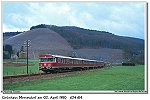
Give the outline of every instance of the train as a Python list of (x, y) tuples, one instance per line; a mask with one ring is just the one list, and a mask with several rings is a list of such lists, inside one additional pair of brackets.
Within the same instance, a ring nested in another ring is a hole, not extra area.
[(99, 68), (105, 67), (105, 63), (102, 61), (94, 60), (79, 58), (70, 57), (58, 55), (46, 54), (43, 54), (39, 55), (39, 70), (41, 70), (46, 73), (55, 72), (63, 71), (67, 70), (74, 71), (81, 70), (85, 70)]

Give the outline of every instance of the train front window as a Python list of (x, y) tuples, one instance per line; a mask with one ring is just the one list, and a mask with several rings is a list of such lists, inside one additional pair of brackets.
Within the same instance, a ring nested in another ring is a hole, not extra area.
[(48, 60), (48, 58), (40, 58), (40, 62), (47, 62)]
[(54, 62), (54, 58), (48, 58), (48, 62)]
[(55, 58), (40, 58), (40, 61), (43, 62), (55, 62)]

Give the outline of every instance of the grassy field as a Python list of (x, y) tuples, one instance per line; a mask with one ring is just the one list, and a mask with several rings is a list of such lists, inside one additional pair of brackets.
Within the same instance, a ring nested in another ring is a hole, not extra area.
[(10, 84), (11, 83), (5, 84), (4, 85), (4, 90), (47, 90), (51, 91), (60, 90), (144, 90), (144, 67), (143, 65), (140, 65), (136, 66), (115, 66), (111, 68), (109, 68), (99, 69), (83, 73), (81, 73), (77, 75), (70, 75), (63, 77), (59, 77), (51, 79), (41, 79), (29, 81), (18, 82)]
[[(15, 61), (16, 60), (12, 61), (4, 61), (3, 66), (3, 75), (6, 76), (11, 75), (26, 74), (27, 70), (26, 64), (26, 60), (19, 60)], [(29, 67), (28, 72), (31, 73), (35, 73), (39, 72), (39, 64), (38, 60), (29, 60)]]

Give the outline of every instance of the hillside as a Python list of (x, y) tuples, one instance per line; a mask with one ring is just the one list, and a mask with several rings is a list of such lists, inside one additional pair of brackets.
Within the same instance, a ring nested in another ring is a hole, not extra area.
[(35, 58), (37, 58), (40, 53), (51, 53), (49, 52), (56, 53), (57, 51), (58, 55), (60, 52), (60, 55), (62, 51), (66, 51), (68, 52), (63, 52), (63, 55), (69, 55), (67, 54), (73, 50), (71, 46), (70, 46), (66, 40), (57, 33), (49, 29), (43, 28), (37, 28), (39, 29), (30, 30), (26, 32), (21, 33), (17, 35), (13, 36), (9, 38), (4, 41), (4, 44), (9, 44), (13, 46), (13, 49), (17, 51), (21, 49), (21, 47), (24, 43), (24, 41), (29, 40), (31, 40), (31, 46), (29, 48), (31, 58), (34, 58), (33, 56), (37, 56)]
[(94, 59), (101, 60), (107, 62), (114, 63), (112, 62), (119, 63), (124, 61), (123, 54), (124, 52), (122, 50), (118, 49), (103, 48), (98, 49), (78, 49), (74, 51), (78, 54), (76, 55), (82, 57), (80, 58), (85, 57), (89, 59)]
[(144, 41), (145, 40), (136, 38), (120, 36), (115, 35), (109, 32), (103, 31), (91, 30), (77, 27), (73, 26), (59, 26), (51, 25), (39, 24), (41, 25), (32, 26), (29, 31), (17, 34), (17, 35), (12, 34), (11, 36), (8, 33), (4, 35), (4, 39), (7, 35), (11, 38), (4, 40), (4, 44), (11, 44), (15, 50), (16, 48), (18, 51), (25, 40), (30, 39), (32, 42), (30, 49), (30, 56), (32, 55), (31, 59), (32, 58), (38, 58), (39, 53), (47, 53), (64, 55), (69, 56), (73, 55), (73, 52), (75, 52), (77, 56), (78, 57), (89, 58), (103, 60), (110, 62), (116, 62), (116, 63), (124, 61), (131, 61), (139, 63), (144, 63)]
[(30, 30), (38, 28), (48, 28), (58, 33), (59, 34), (69, 42), (74, 49), (90, 48), (95, 49), (103, 47), (104, 48), (121, 49), (132, 48), (136, 50), (143, 50), (144, 48), (144, 40), (135, 38), (119, 36), (113, 34), (109, 32), (93, 30), (85, 29), (73, 26), (62, 26), (48, 25), (40, 24), (42, 25), (32, 26), (30, 29)]
[(23, 33), (21, 32), (4, 32), (3, 35), (3, 40), (7, 39), (18, 34)]
[[(69, 43), (74, 49), (95, 49), (106, 48), (115, 49), (119, 49), (123, 51), (123, 58), (127, 61), (131, 62), (144, 63), (144, 41), (145, 40), (141, 39), (130, 37), (119, 36), (115, 35), (112, 33), (104, 31), (101, 31), (86, 29), (74, 26), (61, 26), (49, 25), (41, 24), (39, 25), (33, 26), (29, 29), (31, 30), (42, 27), (43, 28), (47, 28), (52, 30), (56, 32), (61, 35), (64, 39), (66, 39)], [(90, 51), (93, 52), (92, 50)]]

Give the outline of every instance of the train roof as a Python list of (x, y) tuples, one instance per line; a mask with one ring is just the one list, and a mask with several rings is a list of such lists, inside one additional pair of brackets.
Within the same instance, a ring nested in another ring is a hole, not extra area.
[(52, 55), (52, 56), (61, 58), (65, 58), (78, 60), (91, 61), (96, 61), (98, 60), (93, 60), (80, 58), (75, 58), (63, 56), (57, 55)]
[(43, 54), (39, 56), (42, 57), (53, 57), (62, 58), (71, 59), (84, 61), (91, 61), (98, 62), (102, 62), (104, 61), (93, 60), (80, 58), (74, 58), (65, 56), (57, 55), (47, 54)]

